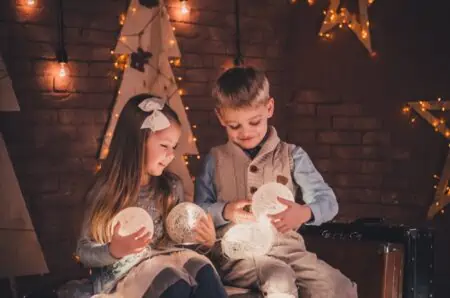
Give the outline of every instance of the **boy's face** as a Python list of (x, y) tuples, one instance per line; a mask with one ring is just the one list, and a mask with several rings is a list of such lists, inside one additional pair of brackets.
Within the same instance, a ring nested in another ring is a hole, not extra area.
[(256, 147), (263, 139), (268, 129), (268, 119), (273, 116), (274, 108), (274, 102), (273, 98), (270, 98), (267, 103), (263, 105), (239, 108), (240, 109), (224, 108), (216, 109), (216, 114), (222, 126), (224, 126), (227, 132), (228, 138), (242, 148), (249, 149)]

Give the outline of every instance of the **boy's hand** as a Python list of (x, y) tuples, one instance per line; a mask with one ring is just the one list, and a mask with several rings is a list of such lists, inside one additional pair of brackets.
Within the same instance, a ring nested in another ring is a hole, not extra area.
[(287, 207), (285, 210), (277, 214), (267, 216), (272, 219), (272, 223), (276, 228), (279, 232), (284, 233), (288, 232), (289, 230), (296, 229), (300, 228), (301, 225), (309, 221), (312, 217), (312, 213), (311, 208), (305, 205), (301, 205), (291, 201), (282, 198), (278, 198), (278, 201)]
[(195, 238), (197, 242), (209, 248), (213, 247), (216, 241), (216, 233), (214, 224), (212, 218), (210, 214), (209, 213), (206, 217), (202, 217), (198, 219), (197, 223), (195, 224), (194, 231), (196, 233)]
[(223, 214), (224, 219), (230, 221), (234, 223), (240, 223), (252, 221), (255, 221), (255, 217), (254, 217), (253, 213), (245, 210), (246, 207), (251, 206), (252, 201), (247, 199), (242, 199), (227, 203), (224, 209)]
[(111, 241), (109, 244), (109, 249), (112, 256), (118, 259), (130, 254), (137, 253), (143, 250), (151, 241), (151, 236), (145, 227), (143, 227), (137, 231), (127, 236), (120, 236), (118, 232), (119, 232), (120, 228), (120, 221), (114, 227), (114, 229)]

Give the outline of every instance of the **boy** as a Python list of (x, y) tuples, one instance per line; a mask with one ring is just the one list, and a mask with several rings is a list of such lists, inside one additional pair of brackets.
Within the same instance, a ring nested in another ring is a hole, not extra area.
[(264, 73), (250, 67), (237, 67), (228, 70), (218, 79), (213, 93), (216, 103), (216, 114), (221, 124), (226, 130), (228, 137), (228, 143), (211, 149), (210, 154), (206, 156), (203, 170), (195, 181), (195, 202), (211, 214), (219, 236), (233, 224), (254, 219), (249, 208), (252, 194), (263, 184), (274, 181), (284, 183), (294, 194), (300, 186), (303, 199), (306, 204), (302, 205), (279, 198), (280, 202), (287, 206), (285, 211), (272, 216), (272, 222), (278, 231), (277, 240), (268, 255), (251, 259), (229, 260), (216, 251), (213, 258), (225, 284), (238, 287), (251, 288), (259, 288), (265, 296), (284, 294), (305, 298), (338, 298), (357, 297), (356, 285), (338, 271), (322, 261), (317, 259), (316, 255), (307, 251), (302, 237), (295, 231), (303, 224), (319, 225), (332, 219), (338, 213), (338, 206), (335, 195), (315, 168), (303, 148), (280, 141), (275, 128), (268, 126), (268, 119), (272, 117), (274, 110), (274, 100), (269, 94), (269, 83)]

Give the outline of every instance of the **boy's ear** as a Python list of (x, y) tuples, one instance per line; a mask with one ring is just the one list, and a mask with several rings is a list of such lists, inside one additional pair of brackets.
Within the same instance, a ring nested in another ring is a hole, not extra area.
[(222, 126), (226, 126), (220, 114), (220, 110), (216, 108), (214, 110), (217, 117), (219, 121)]
[(268, 110), (268, 118), (271, 118), (273, 116), (274, 112), (274, 110), (275, 106), (273, 97), (270, 97), (270, 98), (267, 103), (266, 106)]

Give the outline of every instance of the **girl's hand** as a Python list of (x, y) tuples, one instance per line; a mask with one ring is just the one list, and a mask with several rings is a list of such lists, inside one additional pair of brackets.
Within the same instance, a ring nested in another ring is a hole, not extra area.
[(216, 233), (214, 225), (212, 218), (210, 214), (209, 214), (205, 217), (203, 217), (199, 218), (194, 228), (194, 232), (196, 233), (196, 241), (201, 244), (208, 247), (209, 248), (213, 247), (216, 241)]
[(120, 228), (120, 221), (115, 225), (111, 241), (109, 244), (109, 249), (112, 256), (118, 259), (130, 254), (137, 253), (143, 250), (151, 241), (151, 236), (145, 227), (143, 227), (134, 233), (127, 236), (120, 236), (118, 232), (119, 232)]

